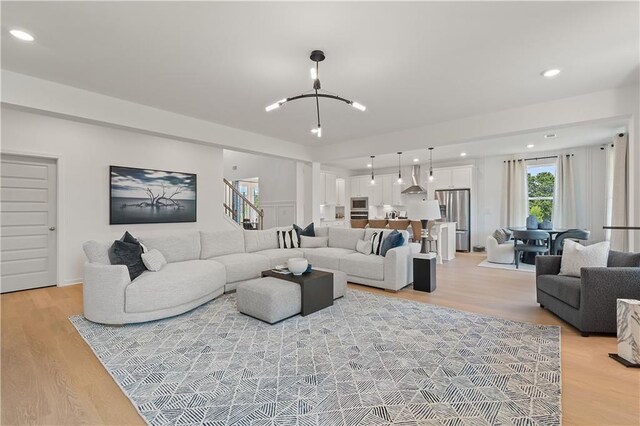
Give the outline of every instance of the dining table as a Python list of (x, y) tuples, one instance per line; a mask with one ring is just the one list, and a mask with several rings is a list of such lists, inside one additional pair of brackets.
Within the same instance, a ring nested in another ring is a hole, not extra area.
[[(538, 230), (547, 232), (550, 236), (551, 241), (550, 242), (550, 247), (552, 251), (553, 249), (555, 238), (558, 234), (562, 233), (567, 231), (568, 229), (557, 228), (547, 229), (538, 228), (536, 229), (529, 229), (524, 226), (520, 227), (508, 227), (509, 230), (514, 231), (519, 231)], [(525, 253), (522, 260), (522, 263), (535, 264), (535, 253)]]

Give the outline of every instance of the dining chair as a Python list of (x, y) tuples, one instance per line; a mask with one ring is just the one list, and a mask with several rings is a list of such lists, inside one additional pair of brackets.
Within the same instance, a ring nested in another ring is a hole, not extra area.
[(590, 231), (586, 230), (576, 229), (570, 229), (566, 231), (560, 233), (554, 238), (553, 246), (552, 255), (558, 255), (562, 254), (563, 246), (565, 239), (579, 240), (588, 240), (590, 236)]
[(550, 254), (551, 248), (551, 240), (550, 235), (548, 232), (541, 230), (514, 230), (513, 232), (515, 264), (517, 269), (519, 269), (519, 260), (522, 253), (534, 253), (535, 255), (542, 254)]

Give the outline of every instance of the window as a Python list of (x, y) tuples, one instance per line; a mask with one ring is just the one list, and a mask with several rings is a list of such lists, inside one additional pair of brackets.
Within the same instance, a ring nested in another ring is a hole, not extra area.
[(537, 217), (538, 221), (551, 220), (553, 208), (553, 201), (556, 169), (554, 164), (538, 164), (536, 165), (527, 166), (528, 200), (528, 206), (529, 214)]

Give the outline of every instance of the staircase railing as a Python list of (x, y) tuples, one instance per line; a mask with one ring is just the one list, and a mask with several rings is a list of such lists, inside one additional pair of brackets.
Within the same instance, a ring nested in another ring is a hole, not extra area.
[(254, 229), (263, 230), (264, 211), (256, 206), (243, 195), (233, 184), (233, 183), (225, 178), (222, 179), (225, 185), (224, 208), (225, 214), (237, 223), (247, 229)]

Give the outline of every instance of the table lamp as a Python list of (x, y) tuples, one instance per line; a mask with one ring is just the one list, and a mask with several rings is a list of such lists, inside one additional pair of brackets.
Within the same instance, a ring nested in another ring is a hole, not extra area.
[(421, 236), (421, 249), (420, 253), (426, 254), (427, 252), (426, 242), (428, 237), (427, 232), (427, 225), (429, 220), (436, 220), (441, 218), (441, 214), (439, 202), (436, 200), (423, 200), (422, 204), (421, 213), (422, 211), (421, 220), (422, 231)]

